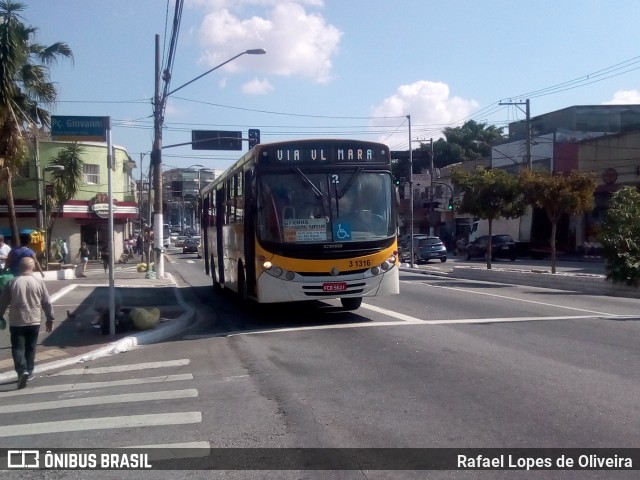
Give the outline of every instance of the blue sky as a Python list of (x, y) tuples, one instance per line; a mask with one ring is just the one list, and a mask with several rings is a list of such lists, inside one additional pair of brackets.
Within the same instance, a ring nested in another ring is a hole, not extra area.
[[(411, 115), (412, 141), (440, 137), (442, 128), (456, 126), (469, 119), (500, 126), (525, 117), (523, 112), (515, 106), (498, 106), (499, 101), (522, 101), (530, 97), (532, 116), (576, 105), (595, 105), (609, 103), (640, 103), (640, 55), (637, 21), (640, 17), (640, 2), (633, 0), (541, 0), (534, 2), (498, 0), (347, 0), (185, 0), (170, 89), (176, 88), (246, 49), (264, 48), (267, 55), (245, 55), (189, 85), (168, 99), (163, 134), (164, 146), (191, 141), (191, 129), (245, 131), (259, 127), (263, 142), (294, 138), (333, 137), (383, 141), (393, 149), (406, 150), (410, 142), (406, 115)], [(26, 0), (25, 22), (39, 28), (36, 40), (44, 45), (63, 40), (73, 49), (75, 60), (51, 66), (51, 79), (58, 84), (59, 100), (52, 113), (56, 115), (111, 116), (113, 124), (113, 142), (126, 148), (137, 163), (142, 155), (146, 175), (153, 134), (151, 100), (154, 88), (154, 38), (157, 33), (166, 52), (175, 0)], [(168, 168), (201, 164), (211, 168), (226, 168), (243, 152), (193, 151), (189, 146), (163, 149), (163, 163)]]

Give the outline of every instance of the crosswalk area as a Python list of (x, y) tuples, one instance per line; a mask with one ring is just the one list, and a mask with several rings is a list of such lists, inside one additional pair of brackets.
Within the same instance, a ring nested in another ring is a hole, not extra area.
[(194, 441), (193, 428), (202, 422), (202, 412), (198, 410), (198, 392), (187, 359), (117, 365), (113, 366), (73, 368), (42, 377), (37, 376), (25, 389), (0, 392), (0, 448), (13, 448), (17, 446), (28, 446), (34, 448), (112, 448), (143, 445), (147, 447), (174, 445), (179, 448), (208, 448), (208, 443)]

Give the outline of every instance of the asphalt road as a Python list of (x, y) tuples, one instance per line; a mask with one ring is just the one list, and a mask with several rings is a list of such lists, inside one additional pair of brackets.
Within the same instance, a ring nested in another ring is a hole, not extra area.
[[(640, 371), (640, 328), (637, 299), (596, 297), (539, 288), (491, 284), (403, 273), (400, 296), (370, 299), (357, 312), (342, 312), (334, 302), (287, 306), (265, 306), (253, 311), (241, 308), (232, 297), (214, 295), (195, 256), (176, 254), (173, 268), (193, 285), (186, 297), (200, 310), (198, 326), (178, 340), (95, 361), (76, 372), (39, 379), (39, 386), (74, 385), (79, 382), (131, 380), (132, 384), (107, 387), (110, 394), (179, 391), (179, 399), (166, 394), (151, 400), (97, 405), (97, 400), (76, 408), (53, 408), (13, 414), (11, 425), (92, 419), (93, 427), (81, 432), (61, 431), (4, 437), (0, 426), (0, 447), (19, 441), (21, 445), (56, 446), (102, 446), (200, 442), (216, 447), (347, 447), (492, 448), (539, 447), (576, 448), (599, 447), (634, 447), (640, 443)], [(637, 478), (637, 472), (585, 471), (447, 471), (407, 472), (401, 471), (332, 472), (278, 472), (269, 478)], [(24, 397), (3, 398), (3, 403), (105, 397), (106, 388), (80, 387), (74, 394), (37, 392), (29, 385)], [(130, 426), (109, 429), (101, 426), (107, 417), (144, 415), (175, 419), (175, 424)], [(178, 374), (192, 377), (157, 385), (144, 383), (148, 377)], [(133, 369), (91, 374), (92, 368), (129, 366)], [(262, 478), (261, 472), (235, 472), (230, 478)], [(156, 471), (152, 478), (166, 478)], [(156, 362), (179, 362), (175, 366)]]

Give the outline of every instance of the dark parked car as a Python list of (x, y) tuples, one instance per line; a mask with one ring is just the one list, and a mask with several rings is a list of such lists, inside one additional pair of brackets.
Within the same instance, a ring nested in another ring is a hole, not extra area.
[[(509, 259), (514, 262), (516, 258), (516, 245), (512, 238), (508, 235), (501, 234), (492, 235), (491, 244), (491, 259), (502, 258)], [(465, 259), (467, 260), (478, 257), (485, 258), (489, 239), (488, 235), (478, 237), (475, 241), (468, 244), (465, 251)]]
[[(398, 244), (398, 248), (401, 261), (406, 261), (410, 260), (411, 252), (410, 237), (409, 233), (400, 237)], [(414, 234), (414, 255), (417, 248), (417, 244), (418, 240), (427, 238), (430, 236), (426, 234)]]
[(446, 262), (447, 258), (447, 251), (445, 246), (439, 237), (431, 236), (419, 239), (416, 241), (417, 245), (414, 249), (415, 262), (418, 263), (431, 260), (432, 259), (438, 259), (442, 262)]
[(200, 237), (189, 237), (184, 240), (183, 247), (183, 254), (186, 253), (198, 253), (198, 246), (200, 242)]

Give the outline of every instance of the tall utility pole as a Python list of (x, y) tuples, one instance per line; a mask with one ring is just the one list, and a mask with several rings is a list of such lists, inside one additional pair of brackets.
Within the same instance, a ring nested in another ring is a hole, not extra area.
[(154, 140), (151, 155), (151, 163), (153, 167), (154, 212), (154, 223), (153, 228), (155, 248), (155, 270), (158, 278), (164, 278), (164, 256), (162, 252), (163, 248), (163, 215), (162, 174), (161, 170), (162, 154), (162, 128), (164, 109), (164, 100), (161, 95), (161, 72), (160, 49), (160, 37), (157, 33), (155, 36), (155, 77), (154, 110)]
[(409, 144), (409, 164), (410, 170), (409, 175), (410, 197), (410, 256), (411, 254), (410, 265), (412, 269), (414, 266), (414, 244), (413, 240), (414, 236), (414, 208), (413, 201), (414, 203), (413, 180), (413, 161), (411, 139), (411, 115), (407, 115), (408, 122)]
[[(434, 163), (433, 144), (433, 140), (434, 139), (430, 138), (430, 188), (429, 190), (430, 196), (429, 200), (430, 204), (429, 212), (433, 212), (434, 185), (434, 178), (435, 174)], [(433, 215), (430, 215), (430, 234), (435, 235), (434, 227), (431, 223), (431, 219), (433, 218)]]
[(530, 100), (527, 99), (523, 102), (500, 102), (499, 105), (512, 105), (516, 106), (525, 105), (526, 125), (526, 163), (530, 171), (532, 168), (531, 145), (532, 141), (531, 134), (530, 104)]

